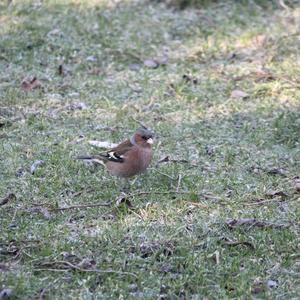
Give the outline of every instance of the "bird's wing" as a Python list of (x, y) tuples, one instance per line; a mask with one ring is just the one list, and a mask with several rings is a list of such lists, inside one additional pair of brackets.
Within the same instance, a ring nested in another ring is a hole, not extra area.
[(129, 140), (126, 141), (120, 144), (116, 147), (109, 150), (104, 153), (100, 154), (101, 156), (106, 158), (107, 161), (119, 162), (120, 163), (124, 162), (124, 157), (127, 152), (132, 149), (133, 145)]

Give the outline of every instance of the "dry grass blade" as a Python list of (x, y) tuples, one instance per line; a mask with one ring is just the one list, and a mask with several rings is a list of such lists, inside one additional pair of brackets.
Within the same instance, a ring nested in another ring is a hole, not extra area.
[(111, 206), (111, 202), (106, 202), (108, 203), (89, 204), (86, 204), (70, 206), (58, 208), (54, 208), (48, 210), (51, 212), (62, 211), (66, 210), (75, 209), (84, 209), (96, 207), (109, 207)]
[(126, 272), (114, 270), (106, 270), (92, 269), (88, 269), (82, 268), (67, 261), (51, 261), (49, 262), (44, 262), (36, 266), (35, 271), (56, 271), (58, 272), (72, 270), (82, 272), (87, 272), (109, 274), (116, 274), (125, 276), (126, 275), (138, 278), (136, 274), (130, 272)]
[(230, 228), (233, 229), (242, 226), (246, 226), (264, 228), (277, 228), (279, 229), (288, 228), (293, 224), (280, 224), (272, 223), (264, 221), (259, 221), (255, 219), (249, 219), (251, 218), (247, 219), (230, 219), (226, 221), (226, 225)]
[(234, 246), (243, 245), (248, 247), (254, 250), (255, 248), (253, 244), (247, 241), (234, 241), (227, 238), (223, 238), (225, 239), (222, 239), (222, 243), (225, 245), (230, 246)]

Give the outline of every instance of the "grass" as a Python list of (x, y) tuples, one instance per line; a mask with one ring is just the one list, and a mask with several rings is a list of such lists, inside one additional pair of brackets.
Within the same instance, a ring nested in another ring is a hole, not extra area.
[[(297, 1), (290, 1), (288, 10), (260, 1), (224, 1), (208, 3), (202, 8), (181, 10), (155, 1), (121, 1), (48, 0), (44, 1), (5, 1), (0, 3), (0, 124), (0, 198), (12, 193), (17, 197), (0, 207), (0, 290), (12, 289), (11, 299), (238, 299), (299, 299), (299, 196), (296, 192), (294, 179), (299, 173), (300, 94), (299, 89), (299, 35), (300, 7)], [(117, 206), (119, 182), (101, 169), (90, 168), (75, 160), (76, 155), (98, 152), (88, 144), (89, 140), (118, 142), (129, 136), (138, 125), (134, 119), (144, 122), (158, 134), (152, 168), (132, 185), (131, 208), (125, 205)], [(246, 226), (231, 228), (225, 223), (230, 219), (255, 218), (260, 221), (289, 225), (285, 228)], [(22, 81), (35, 76), (43, 88), (24, 91), (21, 86)], [(61, 207), (111, 202), (110, 207), (93, 207), (60, 211)], [(173, 160), (188, 160), (188, 163), (164, 163), (155, 168), (155, 162), (168, 155)], [(158, 61), (167, 57), (167, 62), (155, 68), (146, 67), (143, 62), (147, 59)], [(30, 168), (37, 159), (45, 161), (31, 175)], [(243, 91), (248, 97), (238, 98), (231, 96), (233, 90)], [(243, 244), (230, 245), (231, 241)]]

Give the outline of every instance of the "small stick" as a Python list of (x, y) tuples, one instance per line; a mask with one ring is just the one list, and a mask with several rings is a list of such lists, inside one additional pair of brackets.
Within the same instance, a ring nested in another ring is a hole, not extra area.
[(111, 202), (107, 202), (109, 203), (94, 204), (78, 205), (64, 207), (58, 208), (49, 209), (49, 211), (60, 211), (72, 209), (82, 209), (96, 207), (106, 207), (111, 206)]
[(128, 195), (132, 197), (142, 195), (147, 195), (151, 194), (160, 195), (165, 195), (177, 193), (178, 194), (188, 194), (192, 192), (186, 191), (181, 191), (175, 192), (177, 191), (160, 192), (150, 192), (142, 191), (140, 192), (135, 193)]

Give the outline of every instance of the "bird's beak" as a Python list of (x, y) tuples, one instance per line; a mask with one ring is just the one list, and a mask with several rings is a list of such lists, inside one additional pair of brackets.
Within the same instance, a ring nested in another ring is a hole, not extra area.
[(149, 138), (149, 140), (148, 138), (146, 142), (149, 144), (153, 144), (153, 142), (154, 142), (152, 138)]

